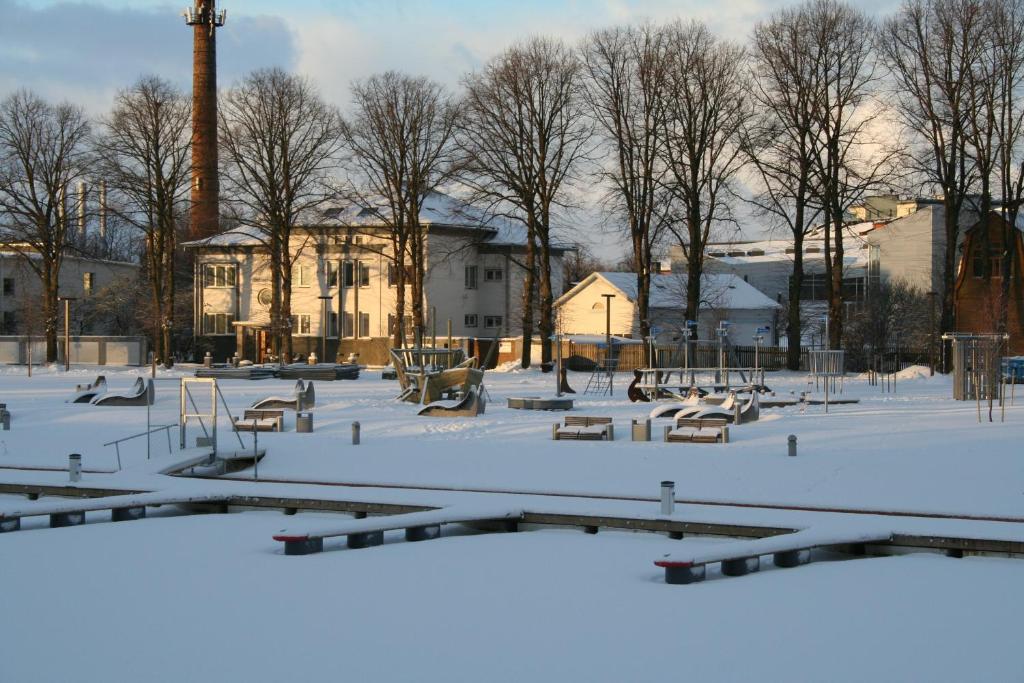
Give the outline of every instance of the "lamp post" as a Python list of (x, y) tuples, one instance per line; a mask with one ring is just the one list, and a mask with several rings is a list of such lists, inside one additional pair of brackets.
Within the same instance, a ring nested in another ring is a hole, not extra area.
[(728, 334), (728, 328), (731, 323), (726, 320), (722, 320), (716, 330), (717, 338), (718, 336), (719, 358), (719, 370), (716, 382), (722, 381), (722, 377), (725, 368), (724, 341)]
[(321, 351), (320, 358), (321, 362), (325, 362), (326, 354), (326, 348), (328, 332), (328, 323), (329, 319), (328, 308), (328, 302), (333, 299), (333, 295), (322, 295), (318, 297), (322, 302), (321, 342)]
[(70, 302), (77, 299), (74, 297), (63, 296), (58, 299), (64, 302), (64, 315), (65, 319), (64, 336), (64, 368), (67, 372), (70, 368), (70, 327), (71, 323), (70, 314)]
[(606, 346), (609, 351), (611, 347), (610, 318), (610, 311), (611, 299), (615, 298), (616, 294), (606, 294), (608, 293), (600, 295), (605, 298), (606, 322)]

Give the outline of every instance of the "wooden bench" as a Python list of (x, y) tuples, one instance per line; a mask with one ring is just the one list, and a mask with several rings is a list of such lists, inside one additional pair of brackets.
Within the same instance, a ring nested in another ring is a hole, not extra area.
[(243, 416), (235, 420), (235, 431), (275, 431), (279, 432), (283, 431), (284, 413), (284, 409), (254, 409), (250, 408), (245, 410)]
[(405, 529), (406, 541), (417, 541), (433, 539), (440, 537), (440, 526), (444, 524), (479, 522), (502, 522), (507, 531), (515, 531), (523, 514), (522, 508), (465, 507), (439, 508), (410, 513), (352, 520), (330, 525), (321, 524), (298, 530), (284, 530), (273, 536), (274, 541), (285, 542), (285, 555), (304, 555), (323, 551), (324, 538), (346, 536), (348, 548), (364, 548), (383, 544), (383, 531)]
[(721, 563), (721, 572), (727, 576), (739, 576), (758, 571), (760, 567), (760, 555), (772, 554), (774, 565), (783, 569), (809, 563), (811, 549), (824, 547), (886, 542), (892, 539), (892, 530), (873, 528), (854, 530), (839, 530), (810, 528), (791, 533), (744, 541), (730, 542), (693, 551), (668, 554), (654, 562), (655, 566), (665, 569), (665, 582), (671, 584), (687, 584), (704, 580), (708, 564)]
[(566, 416), (563, 423), (554, 423), (552, 430), (552, 440), (603, 440), (614, 441), (614, 430), (613, 419), (610, 417)]
[(721, 418), (690, 418), (682, 417), (677, 419), (674, 426), (665, 426), (664, 441), (668, 443), (678, 442), (693, 443), (729, 443), (729, 437), (728, 420)]

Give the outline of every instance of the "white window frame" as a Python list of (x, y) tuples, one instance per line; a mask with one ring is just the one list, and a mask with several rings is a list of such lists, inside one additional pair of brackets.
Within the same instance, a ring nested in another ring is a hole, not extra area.
[[(204, 336), (232, 336), (236, 333), (233, 326), (234, 318), (232, 313), (204, 313), (203, 324), (203, 330)], [(220, 321), (224, 321), (223, 331), (218, 331)]]
[[(234, 288), (238, 282), (237, 273), (237, 265), (233, 263), (205, 263), (203, 266), (204, 287), (214, 289), (225, 289)], [(210, 284), (208, 275), (211, 271), (213, 274), (213, 284)], [(219, 279), (223, 281), (223, 284), (218, 284)], [(217, 277), (220, 273), (224, 277)], [(229, 272), (232, 275), (228, 277)]]
[(479, 318), (478, 314), (472, 313), (474, 314), (465, 314), (464, 319), (464, 328), (477, 328), (479, 324)]
[(292, 314), (292, 336), (312, 336), (311, 318), (310, 314)]
[(485, 329), (489, 328), (493, 329), (502, 327), (503, 323), (503, 316), (499, 315), (485, 315), (484, 318), (484, 327)]
[(484, 282), (503, 282), (504, 278), (504, 269), (500, 268), (484, 268)]
[(469, 290), (474, 290), (478, 288), (478, 267), (475, 265), (465, 265), (464, 282), (464, 289)]

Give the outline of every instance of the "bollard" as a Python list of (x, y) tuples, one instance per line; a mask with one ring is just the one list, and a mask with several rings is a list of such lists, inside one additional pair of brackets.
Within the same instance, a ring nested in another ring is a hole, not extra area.
[(736, 403), (733, 408), (734, 421), (733, 419), (734, 425), (740, 425), (742, 420), (741, 415), (741, 408), (739, 403)]
[(797, 439), (796, 435), (788, 435), (788, 456), (792, 457), (796, 457), (797, 453)]
[(211, 352), (207, 351), (204, 356), (203, 361), (203, 365), (208, 368), (212, 367), (212, 363), (213, 361)]
[(311, 352), (308, 357), (307, 360), (308, 365), (316, 365), (317, 363), (317, 357), (315, 352)]
[(69, 482), (78, 482), (81, 478), (81, 454), (74, 453), (69, 455), (69, 465), (68, 469), (69, 473)]
[(661, 514), (666, 515), (672, 515), (674, 510), (674, 481), (661, 481)]
[(6, 431), (10, 430), (11, 415), (9, 411), (0, 408), (0, 427), (2, 427), (2, 430)]
[(352, 430), (352, 445), (360, 445), (360, 424), (358, 421), (354, 421), (351, 426)]

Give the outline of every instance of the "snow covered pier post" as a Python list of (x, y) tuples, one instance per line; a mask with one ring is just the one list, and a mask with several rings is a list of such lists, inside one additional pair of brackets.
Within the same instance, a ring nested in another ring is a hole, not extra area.
[(139, 505), (137, 506), (131, 506), (116, 508), (112, 508), (111, 513), (111, 521), (117, 522), (120, 521), (133, 521), (145, 518), (146, 514), (146, 505)]
[(82, 458), (81, 454), (73, 453), (69, 455), (69, 462), (68, 469), (70, 482), (79, 482), (81, 479), (81, 458)]
[(788, 457), (797, 457), (797, 439), (796, 435), (788, 435)]
[(360, 436), (361, 426), (358, 421), (354, 421), (351, 426), (352, 432), (352, 445), (360, 445)]

